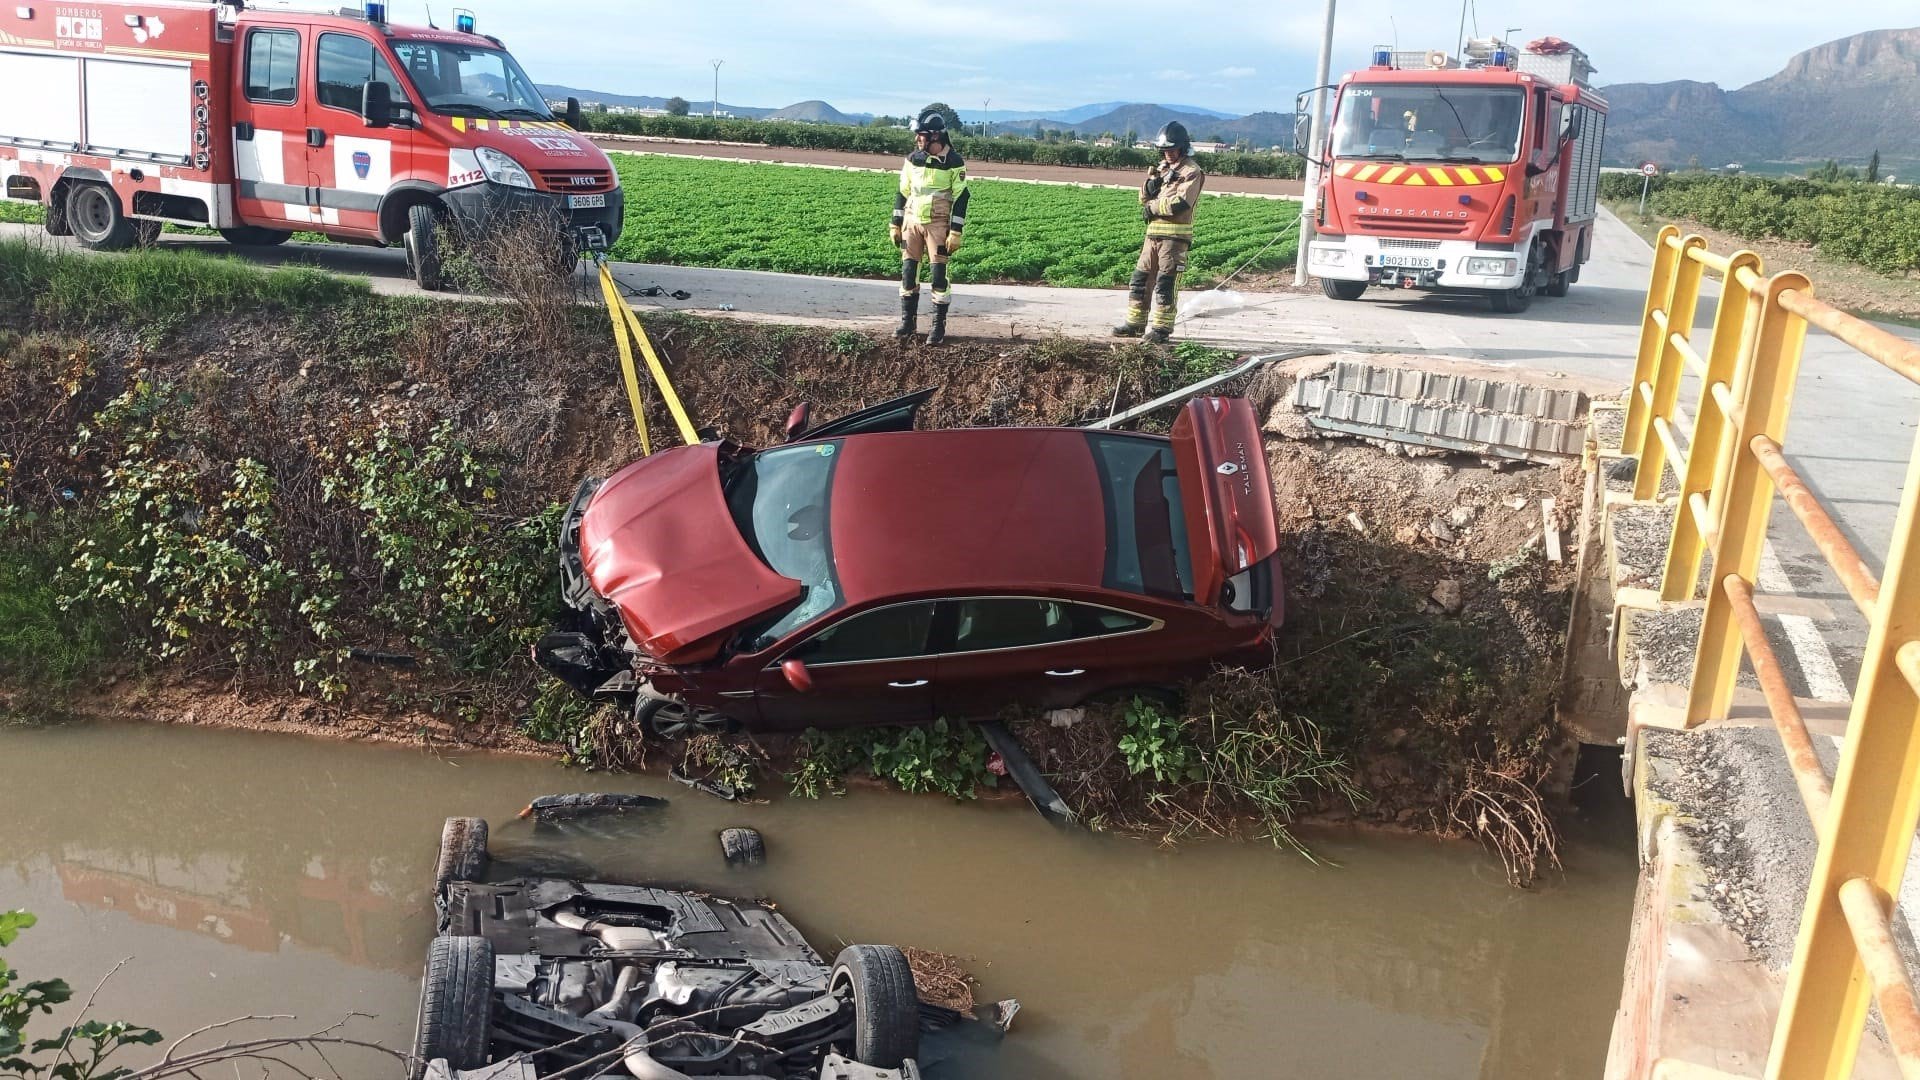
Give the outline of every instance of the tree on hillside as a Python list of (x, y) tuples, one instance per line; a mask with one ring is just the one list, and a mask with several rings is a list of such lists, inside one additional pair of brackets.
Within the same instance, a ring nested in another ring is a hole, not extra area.
[(1877, 183), (1879, 179), (1881, 161), (1879, 148), (1875, 148), (1871, 155), (1864, 178), (1869, 183)]
[(935, 112), (941, 115), (949, 132), (958, 132), (962, 130), (959, 115), (952, 107), (942, 102), (933, 102), (923, 108), (922, 113)]
[(687, 116), (690, 108), (689, 102), (685, 99), (675, 95), (666, 102), (665, 109), (672, 116)]

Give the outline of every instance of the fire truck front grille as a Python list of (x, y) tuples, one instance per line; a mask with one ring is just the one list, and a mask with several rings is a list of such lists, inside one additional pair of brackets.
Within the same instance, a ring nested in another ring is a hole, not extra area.
[[(1376, 219), (1361, 217), (1356, 220), (1359, 228), (1366, 231), (1388, 231), (1443, 236), (1459, 235), (1469, 229), (1469, 223), (1462, 221), (1434, 221), (1395, 217)], [(1409, 241), (1413, 246), (1423, 246), (1431, 242), (1419, 241)], [(1383, 243), (1392, 238), (1382, 238)]]
[(1430, 250), (1437, 249), (1441, 242), (1437, 240), (1420, 240), (1388, 237), (1378, 239), (1379, 246), (1383, 248), (1421, 250)]
[(611, 172), (604, 170), (538, 170), (541, 186), (548, 190), (563, 193), (590, 193), (610, 191), (613, 187), (613, 178)]

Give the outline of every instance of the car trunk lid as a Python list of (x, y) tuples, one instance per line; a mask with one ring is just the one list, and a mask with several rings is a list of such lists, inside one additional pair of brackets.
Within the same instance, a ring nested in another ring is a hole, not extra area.
[(721, 490), (717, 443), (667, 450), (636, 462), (608, 480), (589, 502), (580, 523), (580, 550), (585, 573), (594, 590), (616, 605), (629, 634), (651, 656), (673, 664), (709, 659), (724, 643), (724, 631), (800, 597), (802, 585), (769, 569), (740, 536)]
[(1194, 568), (1195, 601), (1208, 605), (1217, 601), (1225, 580), (1275, 553), (1278, 545), (1272, 490), (1258, 425), (1251, 403), (1244, 398), (1204, 397), (1191, 401), (1176, 420), (1171, 435)]

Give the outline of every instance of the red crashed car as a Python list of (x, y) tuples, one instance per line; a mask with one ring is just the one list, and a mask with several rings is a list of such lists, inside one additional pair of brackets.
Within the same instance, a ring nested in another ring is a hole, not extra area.
[(562, 591), (576, 624), (539, 641), (535, 659), (584, 694), (629, 699), (645, 731), (664, 738), (735, 727), (774, 730), (989, 717), (1008, 703), (1064, 708), (1101, 694), (1166, 688), (1223, 662), (1261, 664), (1283, 616), (1275, 515), (1257, 418), (1243, 398), (1199, 398), (1186, 405), (1169, 437), (1075, 428), (1024, 427), (912, 430), (929, 389), (811, 429), (797, 409), (785, 445), (759, 451), (722, 441), (666, 450), (580, 487), (561, 528)]

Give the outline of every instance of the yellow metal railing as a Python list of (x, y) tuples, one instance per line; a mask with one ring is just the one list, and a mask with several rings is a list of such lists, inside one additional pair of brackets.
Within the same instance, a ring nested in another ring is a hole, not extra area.
[[(1711, 554), (1715, 586), (1708, 588), (1685, 720), (1688, 726), (1728, 716), (1743, 651), (1754, 668), (1821, 844), (1767, 1065), (1767, 1077), (1845, 1077), (1851, 1074), (1870, 999), (1877, 1001), (1902, 1075), (1920, 1079), (1920, 1006), (1890, 931), (1890, 916), (1920, 815), (1920, 439), (1911, 455), (1883, 579), (1877, 579), (1791, 465), (1782, 447), (1809, 324), (1919, 384), (1920, 348), (1817, 300), (1806, 276), (1789, 272), (1762, 277), (1761, 261), (1749, 251), (1721, 257), (1669, 225), (1658, 236), (1622, 450), (1638, 459), (1634, 498), (1674, 500), (1675, 522), (1661, 582), (1663, 600), (1693, 599), (1703, 560)], [(1830, 785), (1755, 605), (1754, 585), (1775, 495), (1781, 495), (1869, 622), (1869, 633), (1837, 773)], [(1724, 284), (1705, 351), (1690, 341), (1701, 284), (1709, 271)], [(1695, 418), (1690, 425), (1680, 400), (1690, 375), (1697, 383)], [(1661, 1063), (1655, 1075), (1684, 1075), (1680, 1063)], [(1677, 491), (1663, 491), (1669, 470), (1677, 477)]]

